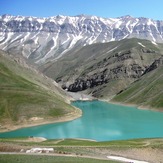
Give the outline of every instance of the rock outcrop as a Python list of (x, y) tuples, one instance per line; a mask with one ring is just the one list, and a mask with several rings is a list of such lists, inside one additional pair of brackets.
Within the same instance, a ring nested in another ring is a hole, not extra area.
[(163, 66), (163, 56), (160, 57), (160, 58), (156, 60), (145, 70), (144, 74), (145, 74), (161, 66)]
[[(62, 88), (72, 92), (84, 91), (87, 93), (91, 94), (96, 97), (100, 97), (109, 92), (110, 96), (112, 96), (124, 90), (133, 82), (140, 79), (140, 77), (162, 64), (162, 59), (161, 46), (158, 44), (154, 44), (148, 40), (132, 39), (125, 39), (127, 40), (122, 40), (118, 42), (114, 42), (102, 44), (96, 44), (84, 47), (76, 52), (70, 54), (69, 53), (69, 57), (61, 59), (57, 61), (57, 66), (62, 65), (62, 69), (56, 78), (56, 81), (62, 85)], [(71, 62), (65, 62), (69, 59), (70, 56)], [(52, 65), (55, 70), (55, 63)], [(49, 72), (52, 72), (49, 65)], [(50, 73), (47, 75), (51, 75)], [(108, 91), (112, 90), (112, 92)], [(73, 57), (75, 58), (72, 60)], [(69, 63), (69, 65), (66, 64)]]

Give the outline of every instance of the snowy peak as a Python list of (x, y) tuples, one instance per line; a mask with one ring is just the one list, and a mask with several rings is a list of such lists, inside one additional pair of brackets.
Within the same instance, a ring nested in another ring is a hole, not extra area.
[(42, 18), (32, 17), (17, 16), (5, 15), (0, 16), (0, 49), (17, 53), (18, 52), (22, 53), (25, 57), (30, 59), (39, 64), (52, 60), (56, 59), (64, 55), (68, 51), (74, 47), (81, 47), (86, 45), (95, 43), (100, 42), (106, 42), (120, 40), (127, 38), (138, 38), (151, 40), (154, 43), (158, 42), (163, 43), (163, 21), (157, 21), (150, 19), (141, 17), (139, 18), (135, 18), (129, 15), (124, 16), (116, 18), (105, 18), (94, 16), (85, 15), (69, 16), (58, 15), (53, 17)]

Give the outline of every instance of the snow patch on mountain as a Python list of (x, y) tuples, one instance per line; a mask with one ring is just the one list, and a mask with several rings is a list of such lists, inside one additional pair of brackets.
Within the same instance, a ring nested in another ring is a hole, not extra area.
[(115, 47), (111, 49), (104, 53), (109, 53), (118, 48), (118, 46)]
[(139, 42), (137, 43), (143, 47), (144, 47), (146, 46)]
[(157, 46), (159, 45), (155, 42), (153, 40), (152, 42), (151, 40), (152, 44), (153, 44)]

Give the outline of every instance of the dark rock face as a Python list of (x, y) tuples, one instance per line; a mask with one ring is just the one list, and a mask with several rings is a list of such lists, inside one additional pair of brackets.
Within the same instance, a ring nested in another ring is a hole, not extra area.
[[(116, 53), (111, 57), (106, 58), (96, 64), (90, 68), (87, 72), (82, 74), (79, 78), (77, 78), (73, 84), (69, 85), (66, 89), (68, 89), (68, 91), (75, 92), (85, 90), (89, 88), (91, 88), (96, 87), (96, 86), (105, 84), (111, 81), (111, 80), (115, 80), (131, 78), (132, 80), (136, 80), (144, 73), (145, 69), (145, 67), (143, 67), (138, 64), (134, 63), (132, 56), (132, 52), (130, 50), (122, 53)], [(131, 64), (127, 65), (126, 62), (130, 60), (131, 62), (132, 60)], [(95, 73), (91, 75), (88, 73), (93, 71), (95, 71)], [(119, 64), (117, 66), (113, 65), (115, 64)], [(99, 69), (100, 69), (100, 71), (96, 71)]]
[(123, 66), (125, 65), (121, 65), (115, 68), (109, 70), (105, 69), (105, 70), (97, 74), (93, 74), (92, 76), (80, 78), (76, 79), (76, 81), (68, 87), (68, 91), (75, 92), (76, 92), (88, 89), (88, 88), (92, 88), (97, 86), (100, 85), (107, 83), (111, 80), (115, 79), (128, 78), (133, 78), (137, 79), (141, 76), (144, 71), (144, 69), (137, 64), (132, 64), (134, 65), (129, 65), (129, 67)]
[[(161, 57), (153, 62), (148, 68), (142, 67), (138, 64), (132, 64), (127, 66), (123, 65), (120, 65), (115, 68), (110, 69), (106, 68), (98, 74), (96, 73), (91, 76), (87, 77), (86, 76), (76, 79), (75, 82), (68, 87), (68, 91), (75, 92), (81, 91), (86, 89), (95, 87), (99, 85), (102, 85), (109, 82), (110, 80), (117, 79), (128, 78), (132, 78), (135, 80), (139, 79), (141, 76), (161, 66), (163, 66), (163, 56), (161, 56)], [(123, 61), (124, 59), (131, 58), (131, 56), (123, 57), (127, 55), (123, 54), (122, 53), (121, 57), (117, 57), (116, 61)], [(149, 53), (150, 50), (147, 50), (146, 53)], [(102, 64), (104, 63), (102, 62), (101, 62)], [(66, 87), (65, 88), (66, 90)]]
[(161, 66), (163, 66), (163, 56), (153, 62), (145, 71), (144, 74), (145, 74), (151, 71), (156, 69), (157, 68)]
[(142, 51), (144, 53), (155, 53), (155, 51), (150, 49), (147, 49), (143, 48)]
[(76, 81), (68, 87), (68, 91), (75, 92), (81, 91), (87, 89), (87, 88), (91, 88), (96, 86), (101, 85), (108, 82), (108, 78), (109, 79), (106, 72), (108, 70), (104, 70), (104, 71), (98, 74), (95, 74), (87, 78), (82, 78), (76, 79)]

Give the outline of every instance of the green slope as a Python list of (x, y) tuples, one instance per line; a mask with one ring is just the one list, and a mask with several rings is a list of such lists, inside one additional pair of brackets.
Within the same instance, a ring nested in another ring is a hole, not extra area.
[(135, 104), (139, 106), (140, 107), (155, 108), (161, 111), (163, 111), (163, 66), (160, 67), (144, 75), (137, 81), (130, 85), (129, 87), (114, 98), (111, 100), (114, 102), (119, 102), (131, 104)]
[(62, 90), (56, 86), (56, 84), (51, 80), (41, 74), (27, 65), (24, 61), (20, 59), (10, 58), (6, 52), (0, 51), (0, 123), (1, 127), (7, 125), (13, 125), (27, 123), (31, 121), (31, 118), (36, 117), (41, 118), (44, 120), (50, 120), (56, 118), (63, 117), (71, 113), (75, 112), (76, 109), (68, 104), (68, 98)]
[(121, 163), (118, 161), (106, 160), (91, 158), (85, 158), (74, 156), (75, 157), (69, 156), (58, 156), (36, 155), (19, 155), (10, 154), (8, 155), (3, 154), (1, 155), (0, 156), (0, 162), (3, 163), (11, 163), (9, 162), (16, 163), (20, 162), (27, 163), (31, 162), (38, 163)]

